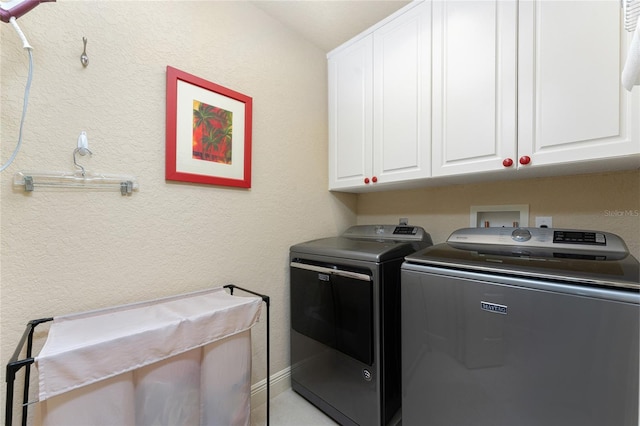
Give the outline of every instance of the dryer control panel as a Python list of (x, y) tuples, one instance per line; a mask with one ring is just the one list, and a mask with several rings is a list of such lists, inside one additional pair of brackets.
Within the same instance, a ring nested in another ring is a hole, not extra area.
[(410, 241), (429, 242), (431, 245), (431, 237), (422, 227), (407, 225), (356, 225), (347, 229), (341, 236), (345, 238), (360, 239), (384, 240), (395, 241)]

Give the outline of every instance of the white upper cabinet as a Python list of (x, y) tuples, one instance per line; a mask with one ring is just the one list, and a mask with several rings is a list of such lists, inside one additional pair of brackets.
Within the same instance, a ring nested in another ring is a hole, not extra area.
[(640, 86), (629, 93), (621, 86), (620, 77), (626, 55), (630, 33), (624, 31), (621, 18), (621, 9), (619, 1), (521, 1), (519, 13), (519, 70), (518, 155), (530, 157), (530, 166), (573, 163), (597, 159), (608, 159), (640, 153)]
[(520, 170), (534, 177), (543, 165), (546, 174), (600, 170), (640, 165), (636, 154), (640, 154), (640, 89), (631, 94), (621, 87), (620, 77), (628, 46), (628, 34), (623, 30), (618, 1), (532, 1), (482, 1), (435, 1), (433, 8), (434, 69), (433, 74), (433, 177), (500, 170)]
[(423, 3), (383, 26), (374, 32), (374, 59), (373, 172), (378, 185), (388, 183), (429, 177), (431, 165), (431, 64), (430, 3)]
[(502, 169), (504, 159), (516, 157), (517, 141), (517, 2), (513, 0), (481, 1), (434, 1), (433, 10), (433, 176), (439, 176)]
[(426, 181), (459, 182), (468, 177), (525, 175), (530, 176), (577, 173), (640, 167), (640, 86), (629, 93), (621, 87), (620, 77), (632, 35), (623, 29), (620, 2), (612, 0), (435, 0), (410, 4), (350, 42), (329, 53), (329, 187), (336, 190), (361, 191), (415, 186)]
[(373, 92), (373, 36), (369, 35), (329, 57), (328, 61), (329, 143), (329, 189), (336, 189), (356, 187), (363, 184), (364, 180), (372, 176)]
[(430, 4), (425, 2), (407, 7), (374, 29), (367, 35), (333, 51), (328, 55), (329, 79), (329, 190), (368, 190), (394, 183), (429, 177), (431, 164), (430, 155), (430, 104), (431, 73), (430, 52)]

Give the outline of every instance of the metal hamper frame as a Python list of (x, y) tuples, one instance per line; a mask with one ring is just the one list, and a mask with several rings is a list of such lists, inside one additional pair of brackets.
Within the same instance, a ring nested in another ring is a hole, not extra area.
[[(17, 372), (24, 367), (25, 369), (24, 384), (22, 406), (22, 414), (21, 425), (26, 426), (27, 422), (29, 389), (31, 364), (35, 362), (33, 355), (33, 336), (35, 328), (39, 325), (46, 322), (52, 321), (54, 317), (33, 320), (29, 321), (23, 334), (11, 358), (6, 367), (6, 381), (7, 385), (6, 394), (5, 421), (5, 426), (12, 426), (13, 412), (14, 386)], [(232, 296), (234, 289), (236, 289), (261, 297), (267, 308), (266, 335), (266, 346), (267, 350), (266, 361), (266, 390), (267, 394), (266, 411), (266, 424), (269, 426), (270, 396), (270, 371), (269, 367), (270, 359), (270, 345), (269, 314), (270, 300), (269, 296), (263, 295), (237, 286), (232, 284), (222, 286), (229, 290)], [(18, 359), (20, 354), (24, 347), (26, 342), (26, 357), (23, 359)]]

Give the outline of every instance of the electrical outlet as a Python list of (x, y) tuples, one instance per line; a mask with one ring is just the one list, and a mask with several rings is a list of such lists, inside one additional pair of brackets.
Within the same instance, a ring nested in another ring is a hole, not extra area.
[(548, 216), (550, 217), (535, 217), (535, 226), (539, 228), (541, 227), (544, 228), (552, 228), (552, 217)]

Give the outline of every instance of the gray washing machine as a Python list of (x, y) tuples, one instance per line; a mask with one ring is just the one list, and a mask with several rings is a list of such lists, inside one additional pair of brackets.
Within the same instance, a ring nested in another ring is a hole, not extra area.
[(291, 346), (291, 374), (292, 388), (340, 424), (369, 426), (386, 425), (398, 414), (400, 406), (400, 268), (405, 256), (432, 244), (429, 234), (420, 226), (362, 225), (350, 228), (339, 237), (324, 238), (295, 245), (290, 248)]
[(596, 231), (530, 228), (472, 228), (455, 231), (446, 243), (433, 246), (407, 257), (402, 267), (402, 426), (541, 426), (638, 426), (638, 406), (640, 294), (638, 261), (630, 255), (623, 240), (615, 234)]

